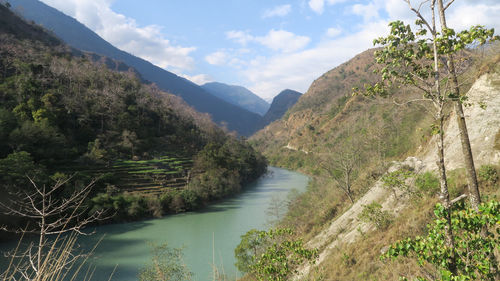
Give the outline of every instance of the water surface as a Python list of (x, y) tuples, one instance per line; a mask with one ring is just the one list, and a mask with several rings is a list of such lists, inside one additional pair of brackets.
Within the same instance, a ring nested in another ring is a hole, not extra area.
[(136, 222), (101, 226), (96, 228), (96, 235), (81, 238), (80, 243), (89, 246), (94, 245), (99, 238), (105, 235), (98, 247), (91, 262), (96, 265), (96, 270), (93, 280), (107, 280), (113, 269), (117, 266), (112, 280), (127, 281), (137, 280), (138, 271), (152, 258), (148, 243), (162, 244), (167, 242), (170, 247), (184, 247), (184, 262), (194, 274), (194, 280), (202, 281), (211, 280), (213, 262), (230, 277), (238, 276), (235, 266), (234, 249), (240, 241), (240, 236), (252, 228), (264, 229), (268, 226), (269, 218), (266, 213), (270, 205), (271, 200), (286, 199), (288, 192), (294, 189), (304, 192), (309, 178), (301, 174), (270, 166), (268, 174), (246, 187), (244, 192), (235, 197), (211, 206), (200, 212), (193, 212), (168, 216), (163, 218)]

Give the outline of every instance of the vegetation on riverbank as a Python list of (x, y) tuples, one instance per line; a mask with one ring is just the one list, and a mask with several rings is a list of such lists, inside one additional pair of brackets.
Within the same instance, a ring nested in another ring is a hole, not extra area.
[(92, 55), (69, 48), (37, 26), (25, 22), (13, 14), (4, 5), (0, 5), (2, 24), (0, 28), (0, 178), (2, 190), (14, 193), (22, 187), (29, 186), (30, 178), (39, 185), (50, 185), (59, 179), (72, 177), (65, 187), (65, 193), (77, 190), (94, 178), (99, 178), (87, 203), (89, 209), (98, 210), (104, 207), (117, 212), (116, 220), (128, 220), (196, 209), (212, 201), (237, 193), (244, 184), (254, 180), (266, 171), (266, 160), (243, 140), (229, 134), (216, 126), (207, 115), (198, 113), (184, 103), (180, 98), (161, 91), (154, 85), (145, 85), (132, 68), (120, 72), (112, 71), (106, 66), (114, 61), (93, 62)]

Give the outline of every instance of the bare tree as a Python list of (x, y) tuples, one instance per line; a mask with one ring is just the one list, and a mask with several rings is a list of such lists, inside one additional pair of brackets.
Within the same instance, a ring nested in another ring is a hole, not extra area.
[(274, 227), (278, 225), (282, 220), (286, 213), (288, 208), (287, 207), (289, 203), (286, 199), (282, 199), (276, 194), (274, 195), (273, 195), (270, 201), (269, 206), (265, 212), (268, 217), (268, 224), (272, 227)]
[[(37, 242), (29, 244), (26, 250), (14, 253), (12, 257), (24, 259), (16, 268), (17, 273), (27, 280), (45, 280), (44, 275), (50, 274), (47, 270), (54, 271), (61, 270), (69, 266), (84, 255), (74, 252), (74, 238), (60, 239), (61, 234), (71, 233), (71, 235), (90, 234), (83, 232), (83, 228), (90, 223), (103, 219), (102, 215), (103, 211), (97, 211), (87, 217), (88, 207), (84, 206), (84, 201), (89, 195), (96, 180), (91, 181), (88, 185), (74, 190), (69, 196), (62, 196), (64, 187), (68, 184), (72, 177), (58, 180), (52, 187), (38, 186), (33, 179), (29, 178), (32, 187), (29, 191), (25, 190), (10, 193), (9, 203), (0, 202), (0, 206), (4, 209), (6, 214), (26, 219), (30, 222), (26, 228), (12, 229), (4, 226), (4, 230), (24, 234), (34, 234), (38, 236)], [(56, 241), (65, 241), (59, 245)], [(71, 247), (68, 247), (67, 241), (70, 241)], [(60, 254), (53, 254), (60, 250)], [(56, 236), (55, 240), (49, 237)], [(61, 255), (66, 258), (61, 259)]]
[(321, 157), (320, 165), (329, 175), (335, 182), (338, 187), (343, 191), (352, 203), (354, 203), (352, 185), (359, 167), (361, 149), (359, 144), (350, 142), (335, 147), (335, 149), (330, 151), (330, 153), (326, 154)]

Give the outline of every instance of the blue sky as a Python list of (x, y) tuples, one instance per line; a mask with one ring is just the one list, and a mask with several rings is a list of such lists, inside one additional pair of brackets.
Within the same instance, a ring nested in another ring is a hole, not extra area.
[[(46, 3), (77, 19), (105, 39), (119, 48), (150, 61), (155, 64), (199, 84), (214, 81), (245, 86), (268, 101), (282, 90), (288, 88), (305, 92), (313, 81), (325, 72), (372, 46), (372, 39), (387, 33), (387, 24), (390, 20), (399, 19), (413, 22), (414, 18), (404, 0), (246, 0), (41, 0)], [(449, 11), (449, 24), (458, 29), (475, 24), (483, 24), (500, 30), (500, 0), (456, 0)], [(412, 0), (412, 4), (418, 6), (419, 1)]]

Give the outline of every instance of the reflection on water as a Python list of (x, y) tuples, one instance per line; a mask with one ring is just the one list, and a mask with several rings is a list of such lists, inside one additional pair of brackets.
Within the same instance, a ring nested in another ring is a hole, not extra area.
[(237, 196), (211, 206), (201, 211), (169, 216), (164, 218), (130, 223), (116, 224), (97, 227), (94, 235), (80, 238), (79, 243), (84, 247), (92, 247), (104, 234), (104, 238), (100, 243), (89, 263), (96, 266), (93, 280), (107, 280), (116, 265), (117, 267), (112, 279), (121, 281), (136, 280), (139, 269), (147, 263), (151, 257), (149, 243), (159, 244), (166, 243), (171, 247), (184, 247), (184, 261), (194, 274), (194, 280), (210, 280), (213, 262), (228, 275), (233, 277), (237, 275), (237, 271), (235, 267), (234, 250), (240, 240), (240, 236), (253, 228), (264, 229), (267, 221), (266, 211), (270, 204), (270, 200), (277, 197), (285, 199), (289, 191), (293, 189), (304, 191), (307, 185), (308, 178), (304, 175), (270, 166), (270, 173), (264, 176), (246, 188), (244, 192)]

